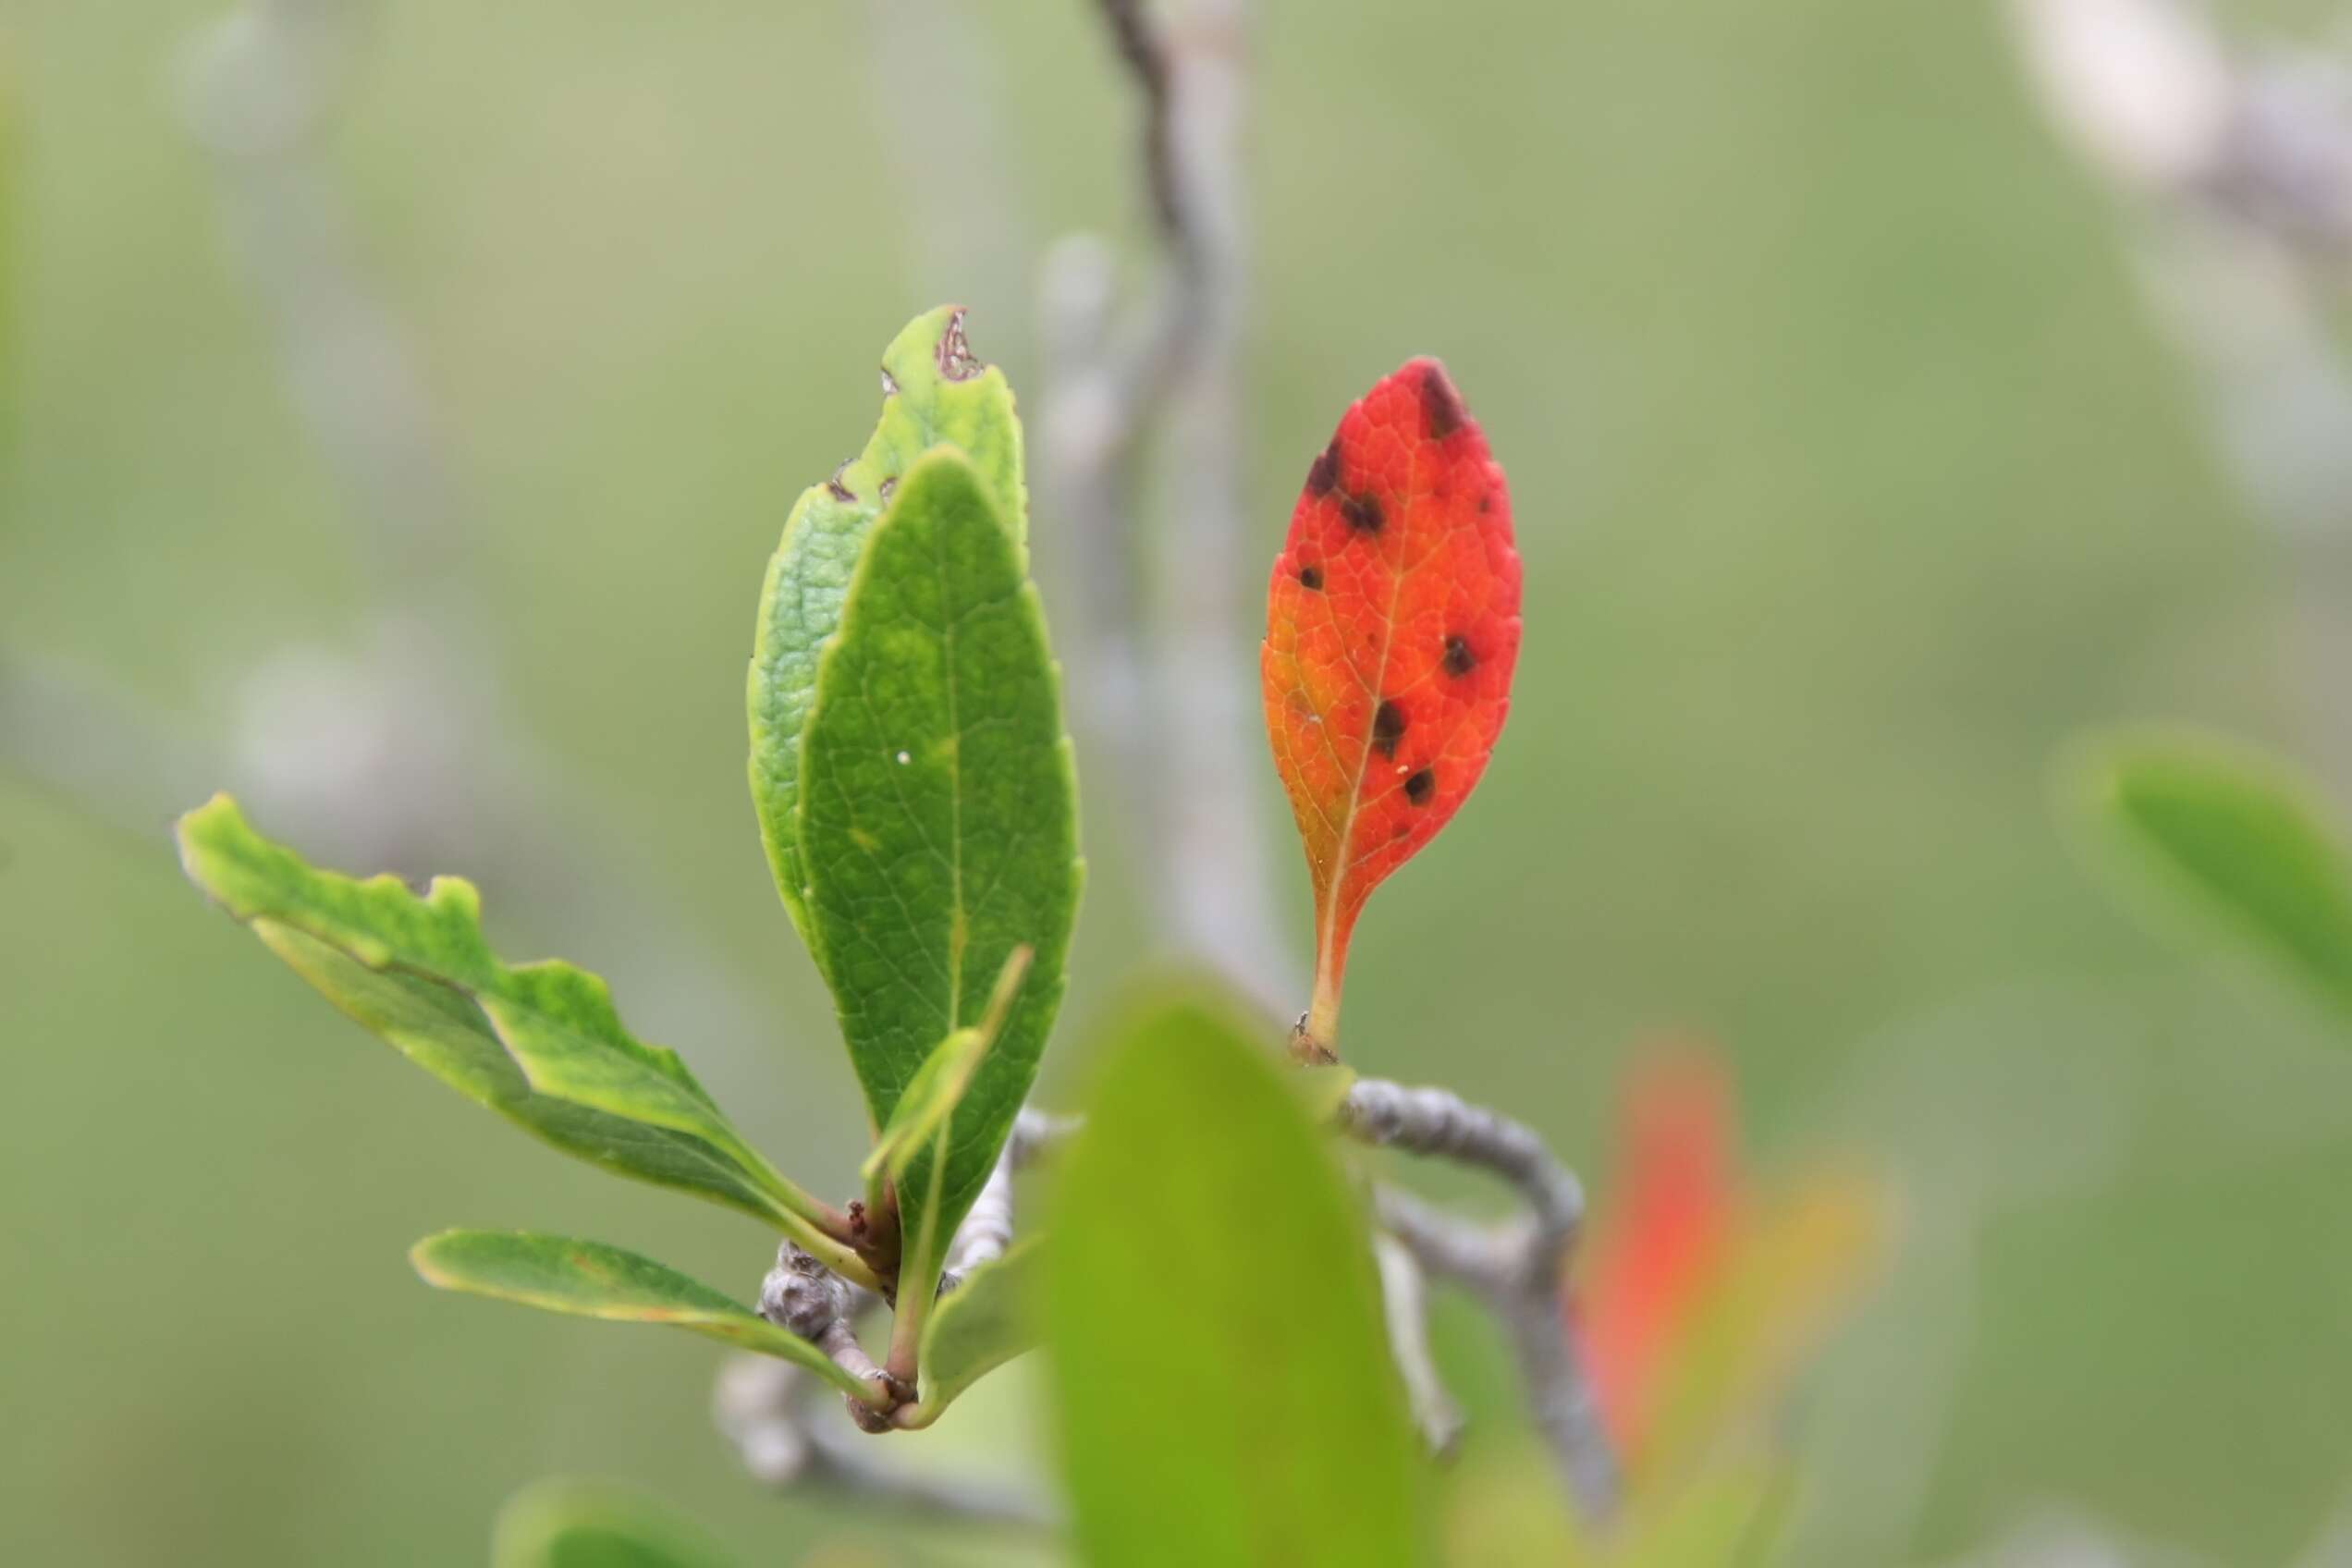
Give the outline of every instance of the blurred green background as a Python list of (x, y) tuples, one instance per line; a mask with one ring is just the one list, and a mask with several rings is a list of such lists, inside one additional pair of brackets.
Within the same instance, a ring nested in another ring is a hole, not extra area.
[[(2286, 1562), (2352, 1494), (2352, 1060), (2289, 1002), (2141, 936), (2076, 866), (2048, 809), (2052, 753), (2086, 725), (2186, 716), (2309, 754), (2283, 623), (2283, 564), (2220, 474), (2185, 378), (2141, 317), (2108, 205), (2046, 133), (1990, 6), (1856, 0), (1429, 6), (1266, 6), (1254, 47), (1249, 503), (1270, 558), (1305, 466), (1346, 401), (1411, 352), (1443, 354), (1511, 472), (1529, 582), (1515, 716), (1477, 802), (1369, 913), (1351, 976), (1350, 1055), (1367, 1072), (1441, 1080), (1536, 1121), (1606, 1191), (1615, 1078), (1647, 1035), (1697, 1031), (1734, 1061), (1759, 1170), (1846, 1150), (1883, 1167), (1904, 1197), (1903, 1245), (1869, 1305), (1824, 1355), (1790, 1425), (1808, 1476), (1790, 1561), (1814, 1565), (1944, 1562), (2052, 1512), (2226, 1565)], [(864, 1134), (821, 990), (774, 900), (744, 793), (741, 679), (759, 575), (791, 496), (864, 439), (878, 348), (920, 308), (963, 300), (976, 349), (1035, 385), (1035, 263), (1059, 234), (1109, 231), (1140, 271), (1148, 239), (1128, 166), (1133, 115), (1088, 6), (398, 2), (363, 34), (322, 147), (356, 261), (398, 319), (431, 397), (476, 598), (447, 605), (583, 815), (559, 823), (569, 887), (484, 880), (494, 936), (516, 956), (557, 949), (607, 974), (639, 1030), (679, 1047), (788, 1170), (845, 1189)], [(753, 1561), (967, 1562), (943, 1538), (756, 1492), (708, 1425), (708, 1347), (435, 1295), (409, 1274), (406, 1244), (449, 1223), (573, 1230), (646, 1249), (748, 1295), (768, 1244), (741, 1222), (552, 1159), (341, 1023), (178, 878), (159, 810), (127, 832), (65, 793), (0, 771), (0, 1012), (10, 1060), (0, 1147), (0, 1562), (34, 1564), (476, 1562), (499, 1500), (553, 1471), (623, 1477), (692, 1509)], [(380, 584), (225, 231), (218, 169), (188, 131), (190, 50), (222, 8), (161, 0), (14, 0), (0, 17), (0, 74), (13, 98), (15, 346), (0, 519), (0, 653), (95, 672), (196, 735), (227, 741), (249, 672), (295, 644), (367, 656)], [(1091, 886), (1048, 1099), (1084, 1072), (1087, 1022), (1140, 962), (1138, 891), (1099, 766), (1089, 775)], [(949, 1460), (1018, 1466), (1035, 1424), (1017, 1378), (925, 1443)], [(754, 1005), (748, 1030), (653, 978), (638, 920), (671, 949), (701, 949)], [(1456, 1314), (1448, 1339), (1490, 1446), (1520, 1441), (1476, 1325)], [(1306, 904), (1269, 766), (1258, 790), (1303, 937)], [(458, 824), (439, 870), (495, 865), (498, 830)], [(1068, 623), (1069, 574), (1041, 544), (1047, 611)]]

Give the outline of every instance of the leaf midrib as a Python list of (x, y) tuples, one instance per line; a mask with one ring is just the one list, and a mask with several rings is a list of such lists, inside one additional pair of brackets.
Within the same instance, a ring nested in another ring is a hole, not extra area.
[[(1317, 984), (1329, 973), (1335, 936), (1340, 924), (1339, 913), (1333, 902), (1354, 863), (1351, 855), (1354, 827), (1363, 803), (1362, 790), (1375, 747), (1372, 735), (1372, 718), (1368, 717), (1345, 812), (1341, 820), (1335, 853), (1318, 902), (1322, 907), (1317, 955)], [(1392, 650), (1398, 607), (1402, 601), (1408, 567), (1403, 558), (1407, 518), (1398, 518), (1400, 562), (1392, 574), (1391, 594), (1384, 620), (1380, 650), (1374, 665), (1368, 693), (1374, 714), (1381, 698), (1380, 689)], [(1420, 445), (1416, 441), (1411, 448), (1403, 494), (1408, 506), (1416, 493)]]

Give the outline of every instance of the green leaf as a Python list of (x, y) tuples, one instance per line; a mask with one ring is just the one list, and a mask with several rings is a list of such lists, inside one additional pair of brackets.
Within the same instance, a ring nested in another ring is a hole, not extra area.
[(989, 1036), (976, 1026), (955, 1030), (943, 1040), (925, 1061), (894, 1109), (888, 1124), (883, 1129), (861, 1170), (869, 1182), (886, 1173), (894, 1180), (902, 1178), (909, 1164), (948, 1121), (986, 1052)]
[(1318, 1133), (1273, 1063), (1277, 1046), (1206, 1001), (1174, 998), (1140, 1012), (1121, 1033), (1084, 1126), (1056, 1181), (1044, 1294), (1062, 1453), (1084, 1560), (1121, 1568), (1268, 1563), (1357, 1568), (1427, 1563), (1434, 1549), (1426, 1476), (1387, 1346), (1365, 1221)]
[(901, 480), (892, 508), (873, 533), (823, 669), (807, 734), (800, 832), (809, 879), (808, 928), (876, 1126), (887, 1127), (937, 1042), (986, 1015), (994, 981), (1017, 948), (1035, 949), (1029, 973), (947, 1126), (936, 1214), (930, 1207), (932, 1153), (921, 1149), (898, 1188), (905, 1239), (897, 1294), (901, 1305), (926, 1300), (945, 1241), (979, 1191), (1029, 1087), (1064, 986), (1063, 969), (1079, 889), (1074, 778), (1037, 596), (977, 470), (951, 450), (927, 454)]
[(1611, 1555), (1582, 1531), (1544, 1449), (1531, 1439), (1514, 1443), (1472, 1442), (1443, 1476), (1443, 1562), (1488, 1568), (1610, 1568)]
[(979, 1064), (1001, 1026), (1033, 956), (1029, 948), (1017, 948), (998, 978), (986, 1017), (979, 1025), (956, 1030), (936, 1047), (903, 1092), (862, 1170), (870, 1183), (885, 1173), (895, 1182), (903, 1177), (913, 1158), (941, 1130), (966, 1092)]
[(454, 1230), (420, 1241), (409, 1255), (417, 1273), (437, 1288), (484, 1295), (572, 1316), (675, 1327), (802, 1365), (860, 1401), (878, 1404), (886, 1398), (877, 1385), (838, 1367), (815, 1344), (766, 1320), (712, 1288), (640, 1255), (590, 1241), (535, 1233)]
[(514, 1496), (500, 1512), (494, 1534), (491, 1568), (731, 1568), (731, 1561), (693, 1522), (650, 1500), (603, 1485), (562, 1480), (537, 1483)]
[(882, 361), (884, 400), (878, 423), (863, 452), (830, 479), (803, 492), (789, 516), (763, 587), (748, 682), (752, 790), (772, 871), (784, 903), (805, 937), (808, 929), (797, 812), (802, 746), (825, 648), (840, 625), (844, 602), (869, 534), (916, 459), (935, 446), (950, 446), (969, 457), (1017, 545), (1025, 540), (1026, 510), (1022, 430), (1003, 373), (972, 359), (964, 339), (962, 309), (942, 305), (910, 323), (886, 349)]
[(472, 999), (450, 986), (396, 971), (374, 971), (337, 949), (274, 920), (255, 919), (250, 924), (257, 937), (339, 1009), (443, 1082), (556, 1146), (613, 1172), (703, 1195), (767, 1222), (775, 1219), (775, 1205), (726, 1154), (701, 1140), (668, 1128), (647, 1125), (534, 1092)]
[[(601, 979), (553, 960), (509, 968), (494, 957), (481, 930), (478, 893), (462, 878), (436, 877), (423, 898), (388, 875), (362, 881), (314, 869), (291, 851), (257, 835), (225, 794), (182, 817), (178, 829), (182, 860), (190, 876), (241, 921), (269, 929), (263, 939), (348, 1012), (374, 1028), (381, 1018), (400, 1028), (397, 1047), (468, 1094), (600, 1162), (616, 1120), (683, 1136), (640, 1141), (663, 1170), (706, 1151), (716, 1164), (699, 1188), (757, 1211), (833, 1261), (844, 1252), (815, 1230), (824, 1207), (773, 1170), (736, 1132), (674, 1053), (638, 1042), (623, 1028)], [(513, 1084), (480, 1057), (479, 1042), (459, 1037), (485, 1023), (524, 1077), (532, 1099), (565, 1101), (606, 1113), (606, 1123), (564, 1122), (513, 1093)], [(375, 987), (292, 937), (300, 937), (393, 982)]]
[(1623, 1527), (1615, 1560), (1628, 1568), (1748, 1568), (1771, 1562), (1793, 1494), (1792, 1477), (1785, 1468), (1767, 1458), (1727, 1464), (1687, 1482), (1636, 1501)]
[(957, 1397), (988, 1372), (1033, 1348), (1037, 1341), (1035, 1296), (1041, 1269), (1041, 1240), (1034, 1239), (1020, 1243), (997, 1260), (973, 1270), (951, 1292), (941, 1298), (925, 1326), (922, 1342), (920, 1417), (902, 1424), (918, 1427), (931, 1425)]
[(2101, 837), (2142, 875), (2138, 884), (2165, 894), (2256, 950), (2336, 1010), (2352, 1014), (2352, 861), (2334, 817), (2306, 782), (2275, 760), (2214, 738), (2187, 734), (2114, 737), (2093, 747), (2080, 770), (2083, 796)]

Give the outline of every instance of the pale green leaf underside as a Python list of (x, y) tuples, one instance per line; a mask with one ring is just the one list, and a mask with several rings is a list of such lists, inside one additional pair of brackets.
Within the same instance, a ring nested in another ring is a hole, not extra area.
[(921, 1355), (921, 1405), (928, 1420), (934, 1420), (958, 1397), (988, 1372), (1033, 1348), (1037, 1341), (1035, 1291), (1041, 1269), (1041, 1240), (1032, 1239), (1017, 1245), (1000, 1258), (973, 1270), (953, 1292), (941, 1298), (925, 1326)]
[[(1080, 885), (1073, 771), (1042, 615), (1017, 546), (1000, 521), (979, 474), (962, 457), (942, 448), (926, 456), (903, 478), (889, 513), (872, 533), (835, 642), (826, 655), (808, 729), (799, 830), (811, 891), (808, 935), (833, 992), (845, 1040), (876, 1127), (885, 1127), (937, 1042), (986, 1016), (994, 983), (1018, 946), (1034, 948), (1032, 965), (947, 1126), (937, 1212), (924, 1223), (932, 1153), (919, 1152), (899, 1187), (903, 1236), (946, 1238), (976, 1195), (1028, 1090), (1064, 986), (1063, 969)], [(923, 1289), (937, 1256), (902, 1264), (900, 1292)]]
[(2334, 821), (2308, 785), (2272, 760), (2210, 738), (2173, 735), (2124, 738), (2101, 747), (2086, 770), (2090, 805), (2108, 835), (2150, 875), (2156, 885), (2248, 945), (2334, 1007), (2352, 1014), (2352, 859)]
[(912, 1159), (951, 1116), (986, 1049), (989, 1037), (975, 1026), (955, 1030), (932, 1051), (905, 1090), (865, 1160), (862, 1172), (869, 1180), (885, 1171), (895, 1181), (902, 1179)]
[(1033, 954), (1025, 945), (1016, 950), (996, 980), (986, 1016), (978, 1025), (958, 1029), (933, 1049), (901, 1095), (864, 1163), (862, 1173), (869, 1182), (885, 1171), (894, 1182), (903, 1178), (916, 1154), (931, 1143), (962, 1101), (982, 1060), (1000, 1029), (1025, 976)]
[[(229, 797), (220, 796), (179, 820), (182, 862), (191, 878), (243, 922), (268, 926), (271, 948), (351, 1015), (374, 1029), (387, 1021), (400, 1032), (391, 1042), (445, 1081), (570, 1149), (606, 1165), (646, 1157), (631, 1173), (695, 1187), (770, 1217), (812, 1211), (813, 1202), (750, 1149), (674, 1053), (636, 1041), (622, 1026), (601, 979), (557, 961), (508, 967), (494, 956), (481, 929), (478, 893), (462, 878), (436, 877), (422, 898), (390, 875), (360, 880), (319, 870), (253, 831)], [(521, 1072), (527, 1096), (483, 1056), (474, 1028), (486, 1025)], [(707, 1170), (708, 1181), (676, 1181), (678, 1162), (705, 1155), (726, 1169)], [(561, 1101), (606, 1113), (606, 1121), (565, 1120), (546, 1108)], [(681, 1135), (669, 1139), (616, 1137), (615, 1121)], [(372, 986), (322, 949), (386, 980)]]
[(831, 479), (806, 489), (790, 513), (763, 586), (748, 680), (751, 788), (778, 888), (797, 926), (806, 933), (805, 878), (794, 815), (799, 795), (802, 744), (824, 649), (839, 626), (843, 604), (869, 533), (916, 459), (934, 446), (950, 446), (969, 457), (1017, 545), (1025, 541), (1027, 509), (1022, 434), (1011, 392), (1001, 372), (972, 360), (965, 346), (961, 308), (944, 305), (911, 322), (886, 349), (881, 364), (886, 392), (879, 421), (864, 451)]
[(559, 1148), (614, 1172), (704, 1196), (766, 1221), (775, 1218), (775, 1205), (727, 1154), (687, 1133), (631, 1121), (533, 1091), (476, 1004), (463, 993), (440, 983), (396, 971), (375, 971), (303, 932), (267, 919), (254, 919), (250, 926), (263, 942), (339, 1009), (441, 1081)]
[(1201, 1563), (1282, 1563), (1296, 1568), (1405, 1568), (1431, 1562), (1433, 1536), (1421, 1460), (1389, 1354), (1364, 1219), (1308, 1115), (1273, 1062), (1278, 1048), (1213, 1004), (1177, 997), (1140, 1011), (1118, 1035), (1086, 1123), (1056, 1178), (1044, 1296), (1063, 1454), (1084, 1561), (1129, 1568), (1189, 1568)]
[(649, 1500), (599, 1484), (566, 1480), (537, 1483), (516, 1495), (499, 1511), (491, 1556), (492, 1568), (731, 1568), (731, 1559), (690, 1520)]
[(487, 1296), (567, 1315), (677, 1328), (801, 1365), (858, 1399), (879, 1403), (877, 1387), (841, 1369), (813, 1343), (769, 1322), (714, 1289), (638, 1254), (586, 1240), (534, 1233), (454, 1230), (421, 1241), (410, 1250), (411, 1264), (426, 1281), (439, 1288)]

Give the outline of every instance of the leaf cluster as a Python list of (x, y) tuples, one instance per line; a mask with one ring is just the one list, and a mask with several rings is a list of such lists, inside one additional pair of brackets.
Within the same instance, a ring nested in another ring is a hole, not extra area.
[(594, 1242), (520, 1232), (455, 1231), (420, 1243), (411, 1256), (428, 1282), (579, 1316), (672, 1325), (802, 1364), (863, 1404), (888, 1412), (919, 1390), (901, 1425), (921, 1425), (1015, 1346), (1002, 1283), (969, 1280), (958, 1311), (937, 1315), (953, 1352), (940, 1374), (925, 1378), (922, 1358), (949, 1241), (1000, 1157), (1058, 1010), (1080, 885), (1074, 778), (1043, 614), (1028, 576), (1021, 426), (1004, 376), (971, 355), (960, 310), (944, 306), (913, 321), (884, 353), (881, 416), (863, 453), (798, 498), (763, 583), (748, 687), (753, 802), (784, 906), (828, 985), (876, 1135), (861, 1196), (837, 1207), (784, 1174), (740, 1133), (679, 1055), (631, 1034), (602, 979), (557, 960), (510, 965), (491, 949), (474, 887), (445, 876), (420, 893), (389, 875), (360, 880), (318, 869), (251, 828), (233, 801), (218, 796), (178, 824), (182, 863), (192, 879), (337, 1008), (441, 1081), (554, 1146), (606, 1170), (716, 1202), (766, 1224), (844, 1279), (877, 1292), (895, 1305), (888, 1378), (846, 1370), (816, 1344), (659, 1263)]

